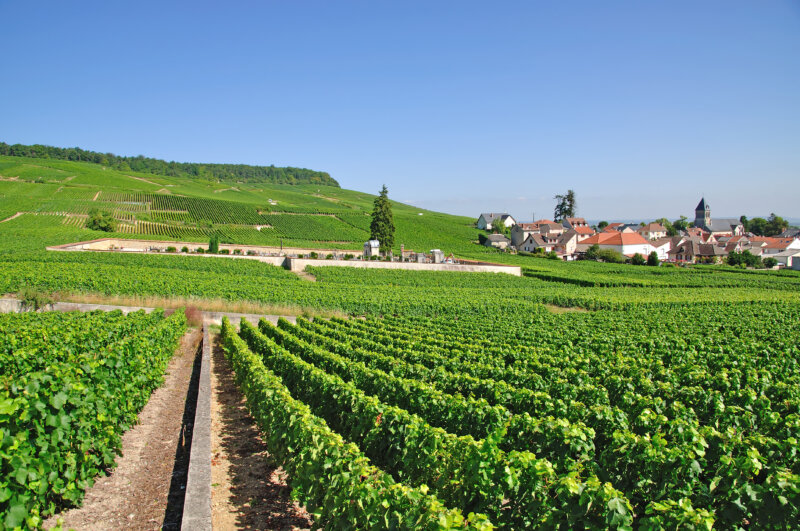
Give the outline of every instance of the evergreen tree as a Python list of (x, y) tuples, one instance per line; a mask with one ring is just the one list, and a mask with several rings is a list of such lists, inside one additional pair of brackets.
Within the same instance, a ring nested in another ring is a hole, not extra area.
[(556, 195), (554, 198), (557, 202), (554, 212), (554, 220), (559, 222), (569, 217), (575, 217), (577, 209), (576, 200), (574, 191), (570, 189), (563, 195)]
[(395, 227), (390, 202), (388, 198), (388, 190), (384, 184), (379, 196), (374, 200), (374, 208), (372, 214), (372, 220), (370, 225), (371, 239), (377, 239), (380, 243), (380, 252), (385, 253), (391, 252), (394, 243), (394, 237)]

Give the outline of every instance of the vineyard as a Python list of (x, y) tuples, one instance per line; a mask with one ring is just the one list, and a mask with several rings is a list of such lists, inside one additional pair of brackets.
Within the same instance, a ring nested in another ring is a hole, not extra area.
[[(478, 233), (469, 220), (394, 203), (395, 245), (424, 252), (436, 247), (460, 256), (521, 266), (524, 276), (470, 273), (310, 267), (305, 278), (256, 260), (208, 259), (184, 253), (141, 254), (46, 252), (45, 246), (104, 237), (195, 241), (204, 247), (213, 234), (224, 243), (358, 250), (368, 235), (373, 196), (334, 187), (205, 181), (120, 171), (73, 161), (0, 157), (0, 285), (4, 294), (32, 290), (61, 296), (180, 298), (193, 304), (262, 304), (288, 315), (350, 315), (343, 318), (232, 324), (225, 320), (218, 337), (273, 461), (284, 468), (291, 491), (320, 528), (623, 529), (792, 529), (800, 517), (800, 273), (713, 267), (640, 267), (583, 261), (571, 263), (498, 253), (474, 244)], [(113, 464), (121, 436), (163, 376), (165, 364), (185, 326), (182, 314), (158, 313), (122, 315), (118, 313), (9, 315), (0, 317), (0, 527), (36, 527), (42, 517), (79, 503), (93, 479)], [(117, 220), (116, 233), (104, 233), (84, 228), (90, 210), (108, 210)]]
[[(271, 449), (291, 465), (297, 459), (309, 468), (294, 471), (296, 481), (308, 486), (306, 502), (327, 523), (346, 517), (370, 526), (371, 518), (383, 519), (387, 511), (399, 522), (424, 522), (431, 514), (419, 510), (442, 505), (455, 513), (457, 526), (544, 527), (673, 529), (678, 528), (786, 528), (800, 519), (800, 456), (796, 455), (800, 426), (800, 351), (796, 326), (800, 307), (731, 307), (703, 313), (687, 327), (689, 311), (614, 312), (607, 316), (554, 316), (545, 312), (486, 329), (481, 318), (450, 320), (397, 318), (377, 320), (281, 321), (277, 327), (262, 320), (257, 329), (243, 320), (239, 336), (229, 322), (222, 327), (225, 345), (257, 416), (272, 408), (261, 399), (272, 394), (249, 377), (252, 370), (308, 409), (293, 431), (321, 424), (356, 447), (351, 455), (368, 458), (377, 484), (357, 487), (366, 507), (377, 497), (387, 502), (361, 514), (337, 513), (351, 509), (332, 505), (329, 500), (353, 496), (353, 485), (339, 476), (350, 467), (337, 453), (332, 458), (313, 450), (326, 446), (317, 438), (298, 443), (274, 435)], [(404, 487), (426, 493), (424, 506), (409, 507), (405, 498), (388, 497), (383, 479), (386, 473)], [(743, 322), (764, 321), (785, 332), (779, 337)]]
[(154, 389), (162, 383), (165, 367), (185, 330), (185, 316), (180, 311), (165, 319), (163, 312), (123, 314), (117, 312), (10, 314), (0, 316), (0, 477), (0, 529), (39, 528), (43, 517), (80, 503), (95, 477), (114, 467), (120, 448), (122, 433), (132, 425)]

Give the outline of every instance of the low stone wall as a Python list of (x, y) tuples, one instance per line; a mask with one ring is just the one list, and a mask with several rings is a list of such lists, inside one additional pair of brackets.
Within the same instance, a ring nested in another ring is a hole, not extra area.
[(414, 271), (438, 271), (461, 272), (500, 273), (510, 274), (514, 276), (522, 276), (521, 268), (516, 266), (510, 266), (483, 264), (438, 264), (403, 262), (360, 261), (356, 260), (323, 260), (287, 258), (284, 267), (292, 271), (303, 271), (307, 266), (318, 267), (345, 267), (371, 269), (394, 269)]
[[(157, 249), (163, 252), (169, 247), (175, 247), (178, 251), (182, 248), (187, 247), (195, 255), (194, 251), (198, 248), (208, 249), (208, 242), (196, 242), (111, 238), (100, 239), (48, 247), (47, 250), (68, 251), (98, 251), (137, 252), (142, 253)], [(254, 258), (260, 255), (274, 255), (274, 257), (282, 257), (286, 255), (307, 255), (314, 252), (321, 256), (332, 254), (336, 256), (342, 256), (346, 254), (362, 255), (363, 249), (312, 249), (289, 247), (278, 247), (219, 243), (219, 250), (227, 250), (231, 253), (237, 249), (242, 251), (243, 255), (220, 255), (225, 256)], [(258, 253), (254, 256), (245, 254), (249, 251)]]
[[(169, 253), (209, 258), (227, 258), (255, 260), (277, 266), (281, 266), (295, 272), (303, 271), (307, 266), (332, 267), (345, 267), (371, 269), (396, 269), (414, 271), (435, 271), (501, 273), (522, 276), (521, 267), (473, 262), (454, 264), (441, 264), (406, 262), (391, 262), (359, 260), (295, 258), (287, 255), (307, 255), (314, 252), (321, 256), (332, 254), (340, 257), (346, 254), (361, 255), (361, 251), (265, 247), (242, 245), (220, 244), (220, 249), (251, 251), (258, 253), (275, 255), (270, 256), (239, 254), (231, 254), (225, 255), (192, 253), (188, 255), (181, 253)], [(185, 246), (192, 250), (201, 247), (206, 248), (207, 244), (180, 242), (118, 239), (113, 237), (91, 241), (48, 247), (48, 250), (61, 251), (130, 252), (160, 254), (168, 247), (180, 249)], [(159, 253), (150, 249), (161, 249)]]

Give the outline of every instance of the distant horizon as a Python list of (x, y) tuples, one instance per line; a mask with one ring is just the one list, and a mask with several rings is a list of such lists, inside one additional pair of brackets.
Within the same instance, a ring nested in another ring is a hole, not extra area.
[(143, 0), (134, 4), (91, 2), (80, 7), (56, 2), (42, 4), (11, 0), (0, 3), (0, 17), (15, 21), (0, 36), (6, 50), (4, 73), (9, 81), (0, 87), (1, 136), (9, 143), (43, 144), (175, 161), (290, 166), (327, 172), (345, 188), (376, 194), (385, 183), (392, 198), (422, 208), (472, 217), (493, 208), (529, 217), (531, 212), (553, 212), (553, 196), (574, 189), (580, 215), (589, 218), (643, 219), (690, 211), (704, 193), (715, 215), (770, 213), (800, 219), (800, 104), (800, 4), (787, 0), (754, 3), (744, 0), (673, 1), (668, 3), (616, 2), (533, 3), (513, 0), (492, 4), (467, 0), (456, 2), (283, 2), (232, 4), (223, 9), (205, 0), (186, 5)]

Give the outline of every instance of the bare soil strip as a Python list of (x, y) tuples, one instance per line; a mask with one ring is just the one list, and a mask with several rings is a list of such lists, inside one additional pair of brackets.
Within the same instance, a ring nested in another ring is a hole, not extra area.
[(1, 223), (9, 221), (14, 219), (22, 215), (25, 212), (17, 212), (17, 213), (1, 221), (0, 222)]
[[(139, 424), (125, 433), (122, 439), (122, 456), (117, 459), (117, 467), (107, 476), (99, 478), (92, 488), (88, 490), (82, 507), (62, 512), (45, 522), (45, 528), (54, 527), (62, 518), (64, 527), (79, 530), (136, 529), (142, 530), (179, 529), (184, 497), (179, 493), (185, 486), (185, 469), (188, 465), (188, 446), (184, 450), (187, 427), (183, 422), (185, 405), (202, 335), (196, 328), (184, 336), (180, 348), (169, 363), (164, 385), (155, 391), (139, 416)], [(184, 473), (182, 486), (180, 484), (180, 473)], [(180, 464), (185, 453), (185, 464)]]
[(313, 523), (308, 514), (290, 498), (290, 489), (286, 483), (285, 472), (272, 463), (257, 426), (247, 410), (246, 403), (236, 384), (229, 364), (220, 346), (214, 341), (211, 363), (211, 385), (212, 391), (211, 410), (212, 432), (212, 528), (217, 529), (310, 529)]

